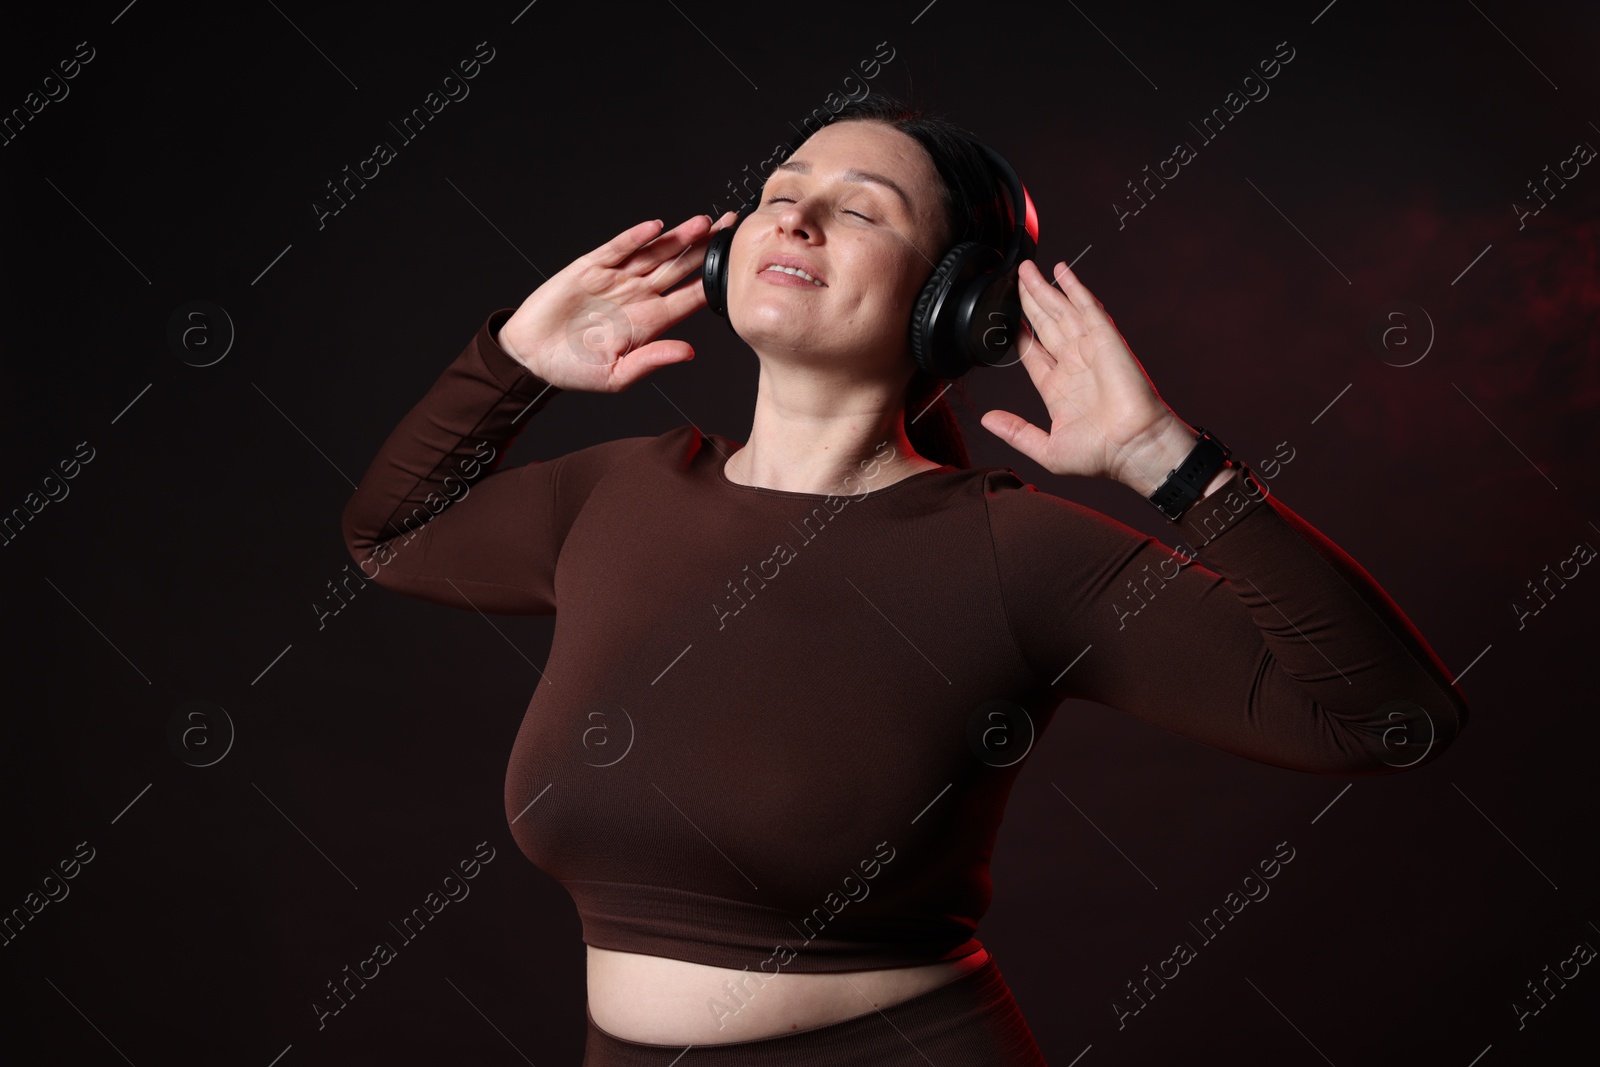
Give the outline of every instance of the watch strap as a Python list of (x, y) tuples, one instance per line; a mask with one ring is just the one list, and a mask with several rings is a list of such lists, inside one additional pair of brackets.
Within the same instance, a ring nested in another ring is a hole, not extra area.
[(1163, 484), (1146, 499), (1170, 521), (1177, 522), (1190, 505), (1203, 496), (1205, 489), (1219, 470), (1236, 465), (1231, 462), (1231, 450), (1203, 427), (1195, 427), (1198, 438), (1194, 447), (1183, 461), (1169, 472)]

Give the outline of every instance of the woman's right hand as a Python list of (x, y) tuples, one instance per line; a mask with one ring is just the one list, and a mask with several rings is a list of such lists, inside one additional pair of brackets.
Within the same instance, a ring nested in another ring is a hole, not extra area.
[(580, 257), (540, 285), (501, 327), (495, 339), (502, 349), (539, 378), (563, 390), (613, 393), (622, 391), (661, 366), (694, 358), (693, 348), (686, 342), (656, 337), (707, 303), (699, 282), (664, 292), (701, 268), (710, 236), (735, 221), (736, 212), (729, 211), (713, 224), (707, 215), (695, 215), (671, 230), (657, 234), (656, 220), (641, 222)]

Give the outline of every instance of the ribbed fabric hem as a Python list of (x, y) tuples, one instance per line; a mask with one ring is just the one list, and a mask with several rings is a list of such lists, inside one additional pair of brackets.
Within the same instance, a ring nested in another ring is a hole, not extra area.
[(858, 917), (846, 910), (817, 929), (805, 918), (796, 926), (791, 912), (670, 887), (567, 878), (562, 883), (576, 904), (583, 924), (583, 941), (594, 947), (662, 956), (726, 969), (748, 969), (756, 974), (813, 973), (893, 968), (956, 960), (982, 950), (969, 925), (948, 918), (939, 922), (878, 914)]

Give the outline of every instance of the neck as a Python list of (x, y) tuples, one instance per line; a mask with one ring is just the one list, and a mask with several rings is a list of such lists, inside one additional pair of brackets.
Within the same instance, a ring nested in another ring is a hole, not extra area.
[(728, 460), (723, 470), (734, 482), (793, 492), (846, 495), (882, 488), (915, 474), (941, 465), (916, 453), (904, 430), (903, 383), (898, 390), (879, 385), (819, 395), (815, 389), (802, 403), (775, 395), (764, 374), (747, 443)]

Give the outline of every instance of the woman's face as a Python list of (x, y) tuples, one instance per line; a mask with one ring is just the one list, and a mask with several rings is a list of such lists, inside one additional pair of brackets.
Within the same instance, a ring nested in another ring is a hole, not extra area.
[[(913, 138), (882, 122), (851, 120), (826, 126), (811, 136), (767, 178), (759, 207), (736, 230), (730, 253), (729, 318), (738, 334), (760, 354), (801, 353), (815, 366), (852, 367), (871, 375), (903, 373), (909, 364), (907, 335), (914, 301), (945, 250), (948, 225), (940, 199), (938, 174), (924, 149)], [(822, 284), (768, 269), (775, 259), (799, 265)]]

